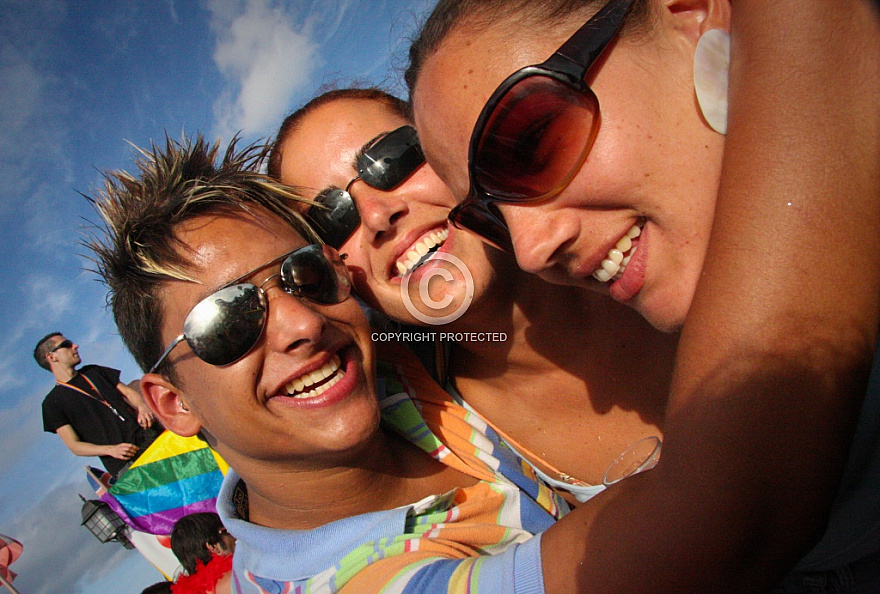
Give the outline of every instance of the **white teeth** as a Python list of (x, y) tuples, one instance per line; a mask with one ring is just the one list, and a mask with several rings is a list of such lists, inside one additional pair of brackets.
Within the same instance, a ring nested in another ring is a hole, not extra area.
[(608, 260), (610, 260), (616, 264), (619, 265), (622, 261), (624, 257), (622, 249), (613, 249), (608, 252)]
[(641, 228), (637, 225), (633, 225), (627, 232), (608, 253), (605, 259), (601, 260), (600, 267), (593, 272), (592, 277), (603, 283), (613, 279), (616, 280), (621, 278), (633, 254), (635, 254), (637, 247), (633, 247), (632, 239), (638, 237), (641, 233)]
[[(341, 360), (335, 353), (323, 367), (293, 380), (285, 386), (285, 391), (288, 396), (292, 396), (298, 398), (307, 398), (317, 396), (339, 381), (346, 374), (341, 368)], [(327, 378), (331, 378), (319, 386), (307, 391), (308, 387), (322, 381)]]
[(422, 257), (429, 253), (432, 249), (442, 244), (448, 237), (449, 231), (447, 227), (427, 234), (423, 237), (413, 246), (395, 263), (395, 267), (399, 276), (403, 276), (420, 261)]

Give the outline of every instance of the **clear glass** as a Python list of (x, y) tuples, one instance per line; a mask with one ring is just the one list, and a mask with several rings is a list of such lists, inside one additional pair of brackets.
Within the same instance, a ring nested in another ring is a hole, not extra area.
[(649, 436), (638, 441), (622, 453), (610, 464), (603, 477), (603, 484), (608, 487), (628, 477), (653, 468), (659, 460), (662, 447), (662, 442), (658, 436)]

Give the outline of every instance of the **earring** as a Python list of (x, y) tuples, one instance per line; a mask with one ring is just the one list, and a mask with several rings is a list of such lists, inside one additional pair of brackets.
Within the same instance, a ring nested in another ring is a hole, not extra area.
[(703, 116), (712, 129), (722, 134), (726, 134), (728, 105), (728, 87), (730, 56), (730, 33), (719, 29), (711, 29), (702, 35), (697, 45), (694, 57), (694, 83), (698, 102)]

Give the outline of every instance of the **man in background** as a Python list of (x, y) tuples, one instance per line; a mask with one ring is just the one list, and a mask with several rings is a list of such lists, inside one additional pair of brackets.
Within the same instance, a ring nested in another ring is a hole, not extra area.
[(43, 430), (57, 434), (72, 453), (78, 456), (98, 456), (109, 473), (116, 477), (139, 452), (151, 443), (161, 431), (153, 427), (153, 415), (144, 402), (139, 392), (120, 381), (120, 371), (97, 365), (87, 365), (79, 370), (75, 369), (81, 362), (77, 345), (57, 331), (42, 338), (35, 347), (34, 356), (39, 366), (53, 373), (57, 384), (42, 402)]

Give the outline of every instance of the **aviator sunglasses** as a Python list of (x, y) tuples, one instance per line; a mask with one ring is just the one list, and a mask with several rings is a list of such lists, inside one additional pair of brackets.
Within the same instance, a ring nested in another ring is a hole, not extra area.
[(361, 221), (358, 209), (349, 191), (353, 184), (361, 180), (370, 187), (384, 191), (392, 190), (399, 185), (424, 163), (425, 159), (414, 128), (406, 125), (383, 135), (361, 150), (356, 159), (357, 176), (349, 182), (345, 189), (334, 188), (320, 193), (315, 199), (316, 204), (308, 209), (307, 216), (320, 237), (327, 244), (338, 249), (347, 241), (358, 227)]
[(509, 229), (495, 202), (518, 203), (536, 201), (553, 197), (568, 185), (587, 157), (598, 131), (600, 112), (598, 100), (584, 79), (588, 71), (616, 34), (633, 5), (634, 0), (612, 0), (584, 24), (546, 62), (525, 67), (508, 76), (497, 88), (484, 106), (471, 135), (468, 161), (470, 184), (468, 196), (450, 212), (449, 219), (457, 227), (474, 232), (487, 242), (513, 254)]
[[(282, 288), (288, 293), (318, 304), (328, 305), (342, 303), (350, 294), (351, 284), (348, 272), (338, 252), (330, 246), (313, 244), (285, 254), (230, 282), (195, 305), (185, 319), (182, 333), (171, 343), (148, 373), (153, 373), (176, 346), (185, 340), (195, 355), (207, 363), (217, 366), (231, 364), (246, 355), (256, 344), (263, 332), (266, 322), (268, 305), (263, 286), (272, 279), (280, 276)], [(280, 272), (269, 277), (259, 286), (241, 281), (255, 272), (272, 265), (281, 261)]]

